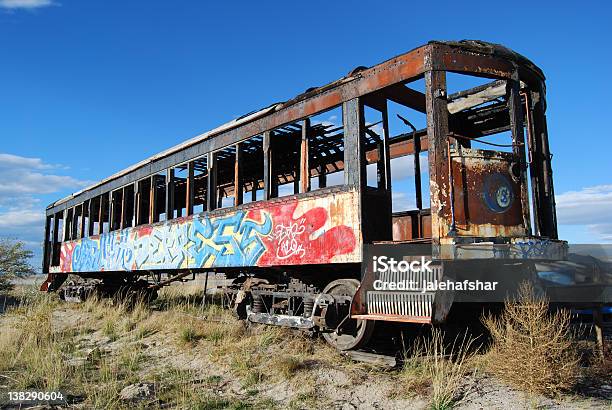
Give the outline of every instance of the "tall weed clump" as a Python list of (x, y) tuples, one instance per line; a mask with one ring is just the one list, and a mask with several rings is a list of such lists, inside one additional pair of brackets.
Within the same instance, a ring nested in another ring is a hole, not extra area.
[(538, 393), (548, 395), (555, 395), (574, 386), (579, 374), (579, 355), (576, 349), (570, 326), (571, 313), (565, 309), (550, 313), (548, 300), (544, 297), (536, 296), (532, 284), (525, 282), (519, 286), (519, 290), (516, 298), (506, 300), (503, 312), (498, 317), (488, 316), (482, 319), (491, 335), (492, 343), (487, 362), (488, 369), (501, 379), (518, 388), (529, 393)]
[(469, 337), (466, 332), (461, 339), (458, 335), (452, 343), (447, 343), (444, 331), (434, 327), (430, 336), (415, 340), (410, 353), (404, 351), (404, 363), (400, 374), (403, 380), (404, 391), (410, 394), (425, 394), (428, 390), (430, 394), (430, 408), (435, 409), (449, 409), (457, 405), (468, 392), (470, 387), (466, 382), (466, 376), (474, 373), (475, 369), (472, 365), (472, 360), (478, 347), (475, 343), (476, 339)]

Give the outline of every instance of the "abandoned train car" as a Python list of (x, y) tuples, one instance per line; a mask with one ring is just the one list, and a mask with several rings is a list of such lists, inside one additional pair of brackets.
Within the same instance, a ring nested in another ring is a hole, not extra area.
[(375, 321), (437, 323), (445, 321), (453, 302), (441, 293), (414, 291), (396, 292), (373, 290), (374, 274), (364, 272), (364, 246), (423, 244), (438, 267), (433, 275), (442, 275), (452, 261), (499, 258), (528, 260), (563, 258), (565, 242), (558, 240), (551, 163), (547, 133), (545, 79), (541, 70), (525, 57), (503, 46), (479, 41), (433, 42), (369, 68), (359, 66), (341, 79), (237, 119), (166, 150), (47, 207), (43, 269), (49, 275), (41, 290), (57, 291), (70, 273), (99, 280), (107, 287), (165, 284), (198, 272), (220, 272), (235, 280), (237, 311), (250, 321), (320, 330), (329, 342), (341, 349), (357, 348), (369, 339)]

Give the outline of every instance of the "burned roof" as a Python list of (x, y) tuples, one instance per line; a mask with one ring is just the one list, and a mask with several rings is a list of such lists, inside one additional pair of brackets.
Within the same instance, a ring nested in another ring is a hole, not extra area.
[(519, 67), (543, 82), (544, 74), (534, 63), (520, 54), (502, 45), (476, 40), (463, 40), (459, 41), (431, 41), (424, 45), (371, 67), (360, 66), (352, 70), (345, 76), (335, 81), (319, 87), (313, 87), (285, 102), (275, 103), (264, 108), (245, 115), (204, 133), (198, 135), (122, 170), (96, 183), (70, 195), (51, 204), (47, 208), (48, 210), (64, 203), (86, 192), (123, 177), (131, 172), (197, 144), (205, 140), (212, 138), (241, 126), (258, 120), (304, 101), (312, 97), (323, 94), (364, 76), (376, 71), (380, 67), (388, 67), (390, 63), (412, 54), (417, 54), (426, 47), (439, 45), (458, 50), (463, 52), (481, 56), (488, 56), (505, 60), (515, 67)]

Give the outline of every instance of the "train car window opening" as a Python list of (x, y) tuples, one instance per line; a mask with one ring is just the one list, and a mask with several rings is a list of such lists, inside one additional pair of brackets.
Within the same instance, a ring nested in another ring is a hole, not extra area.
[(109, 232), (109, 194), (105, 193), (100, 196), (101, 200), (101, 204), (100, 206), (101, 212), (100, 219), (101, 223), (100, 230), (100, 234)]
[(366, 154), (366, 187), (381, 190), (385, 188), (384, 183), (384, 176), (386, 172), (384, 162), (384, 157), (385, 131), (383, 127), (383, 112), (382, 112), (365, 104), (363, 111), (365, 124), (364, 132), (362, 136)]
[(205, 155), (192, 161), (194, 177), (193, 200), (193, 214), (198, 214), (207, 210), (207, 188), (208, 182), (207, 159)]
[(422, 209), (430, 209), (430, 186), (429, 163), (429, 155), (428, 151), (424, 151), (420, 153), (420, 164), (421, 174), (420, 172), (422, 195)]
[(61, 241), (64, 242), (70, 240), (71, 212), (71, 208), (68, 208), (63, 211), (63, 220), (64, 218), (63, 228), (61, 232), (61, 237), (62, 237)]
[(99, 234), (97, 230), (99, 217), (98, 218), (99, 207), (98, 203), (99, 197), (94, 197), (89, 200), (89, 221), (88, 226), (89, 236), (95, 235)]
[(449, 134), (456, 140), (455, 142), (463, 147), (489, 151), (506, 152), (513, 152), (514, 142), (510, 126), (509, 108), (508, 104), (509, 98), (506, 80), (493, 80), (466, 74), (447, 72), (447, 78), (449, 125)]
[(68, 223), (67, 227), (66, 240), (71, 240), (75, 239), (74, 235), (75, 229), (74, 230), (75, 220), (75, 207), (72, 207), (68, 212)]
[(153, 223), (167, 220), (166, 215), (166, 172), (156, 174), (151, 177), (152, 191), (152, 200), (153, 208), (152, 206)]
[(112, 192), (111, 197), (111, 222), (110, 231), (118, 230), (121, 226), (121, 221), (122, 213), (124, 208), (123, 203), (123, 189), (119, 189)]
[(242, 202), (244, 204), (264, 199), (264, 163), (263, 140), (263, 135), (257, 135), (246, 140), (241, 143), (241, 157), (238, 165), (242, 179)]
[[(423, 209), (423, 183), (429, 184), (428, 179), (423, 181), (424, 168), (427, 168), (427, 161), (423, 163), (421, 153), (427, 150), (427, 140), (426, 136), (427, 118), (424, 107), (415, 107), (421, 110), (418, 110), (388, 99), (387, 105), (390, 135), (390, 157), (392, 200), (392, 209), (393, 213)], [(417, 89), (424, 88), (424, 80), (420, 79), (404, 86), (425, 95)]]
[(146, 178), (136, 182), (138, 190), (136, 198), (137, 203), (136, 206), (136, 225), (148, 224), (150, 220), (151, 202), (151, 178)]
[(173, 202), (172, 217), (177, 218), (182, 217), (187, 215), (187, 201), (189, 170), (189, 163), (185, 163), (174, 167), (174, 173), (173, 177), (174, 181), (172, 185), (174, 191), (173, 196)]
[(302, 123), (303, 133), (307, 140), (307, 146), (302, 148), (301, 152), (307, 152), (307, 163), (302, 162), (301, 166), (308, 169), (307, 181), (302, 182), (302, 192), (333, 186), (343, 185), (345, 180), (344, 153), (344, 129), (342, 107), (338, 106), (310, 117)]
[(215, 187), (216, 197), (215, 209), (233, 207), (235, 200), (234, 185), (236, 149), (236, 145), (232, 145), (221, 150), (213, 153), (214, 157), (214, 161), (216, 168), (216, 183)]
[(134, 226), (135, 193), (133, 184), (123, 186), (123, 197), (122, 210), (121, 225), (121, 229)]
[(83, 204), (83, 216), (82, 237), (85, 238), (89, 236), (90, 236), (90, 225), (92, 220), (90, 212), (91, 200), (86, 200)]
[(84, 201), (81, 205), (81, 215), (80, 220), (79, 233), (78, 234), (79, 238), (86, 238), (88, 233), (87, 225), (88, 221), (88, 202), (90, 201)]
[(49, 261), (51, 266), (57, 266), (60, 264), (61, 244), (63, 240), (62, 235), (64, 225), (63, 212), (59, 212), (54, 215), (53, 223), (52, 238), (51, 240), (52, 242), (51, 256)]
[(74, 207), (73, 221), (71, 237), (73, 239), (79, 239), (80, 237), (81, 228), (82, 208), (82, 204), (81, 204)]
[(244, 148), (243, 143), (239, 143), (235, 145), (234, 167), (233, 190), (233, 206), (238, 206), (243, 204), (245, 182), (243, 176), (244, 176), (243, 169), (243, 160)]
[(415, 176), (413, 164), (414, 162), (414, 154), (410, 154), (399, 157), (391, 158), (392, 194), (392, 210), (394, 213), (404, 211), (418, 209), (416, 201), (416, 193), (414, 180)]
[(281, 197), (300, 193), (299, 192), (300, 151), (302, 136), (302, 125), (297, 122), (284, 125), (273, 130), (270, 135), (271, 182), (270, 193), (270, 198)]
[(58, 229), (54, 232), (55, 241), (60, 243), (64, 241), (64, 237), (63, 239), (62, 234), (64, 227), (64, 225), (65, 221), (64, 221), (62, 213), (58, 213), (57, 215), (56, 213), (57, 222), (56, 220), (56, 225)]

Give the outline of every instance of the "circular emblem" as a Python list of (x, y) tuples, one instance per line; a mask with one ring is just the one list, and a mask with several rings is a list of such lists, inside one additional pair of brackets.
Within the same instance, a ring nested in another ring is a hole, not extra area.
[(502, 213), (508, 210), (512, 205), (514, 198), (513, 188), (507, 177), (501, 174), (493, 174), (486, 177), (484, 183), (483, 199), (488, 208), (494, 212), (498, 213)]
[(511, 194), (510, 190), (505, 186), (501, 186), (497, 189), (496, 196), (496, 201), (500, 208), (505, 208), (509, 207), (510, 204)]

